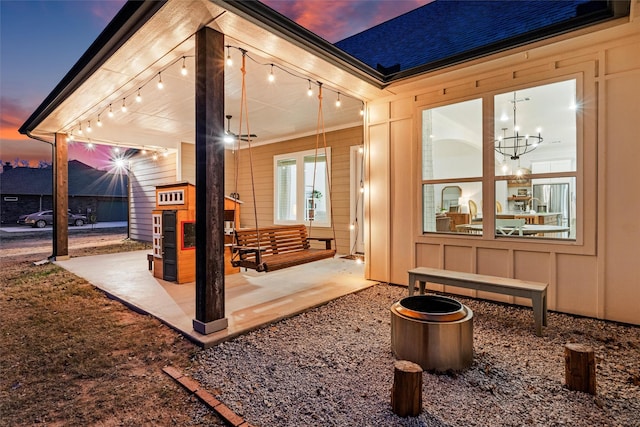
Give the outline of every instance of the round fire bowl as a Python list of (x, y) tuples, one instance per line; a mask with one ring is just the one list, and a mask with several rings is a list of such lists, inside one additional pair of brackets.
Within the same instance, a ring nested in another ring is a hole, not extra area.
[(473, 358), (473, 311), (454, 299), (436, 295), (416, 295), (403, 298), (391, 306), (391, 342), (392, 350), (396, 358), (411, 361), (418, 364), (425, 370), (429, 371), (444, 372), (448, 370), (463, 370), (471, 365)]

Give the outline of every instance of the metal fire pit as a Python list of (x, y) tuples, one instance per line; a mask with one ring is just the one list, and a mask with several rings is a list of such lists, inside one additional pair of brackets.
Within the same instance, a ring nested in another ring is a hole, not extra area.
[(392, 350), (396, 358), (411, 361), (420, 365), (424, 370), (442, 372), (449, 370), (463, 370), (471, 365), (473, 358), (473, 314), (472, 310), (452, 298), (434, 295), (416, 295), (403, 298), (391, 306), (391, 342)]

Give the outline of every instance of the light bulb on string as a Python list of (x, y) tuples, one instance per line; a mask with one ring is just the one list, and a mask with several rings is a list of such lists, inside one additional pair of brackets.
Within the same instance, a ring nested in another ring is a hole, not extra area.
[(184, 76), (186, 76), (188, 73), (188, 71), (186, 67), (186, 58), (187, 57), (183, 56), (183, 61), (181, 70), (181, 74)]
[(121, 109), (121, 110), (123, 113), (127, 111), (126, 102), (126, 98), (123, 98)]
[(168, 157), (169, 153), (168, 150), (165, 150), (163, 153), (163, 157), (166, 157), (164, 158)]
[(270, 82), (274, 82), (275, 80), (275, 76), (273, 72), (273, 64), (271, 64), (271, 68), (270, 73), (268, 77), (268, 81)]
[(135, 99), (137, 103), (139, 103), (143, 100), (142, 99), (140, 91), (141, 88), (139, 88), (137, 92), (136, 98)]
[(92, 132), (91, 121), (88, 121), (87, 132), (90, 133)]
[(100, 113), (97, 118), (97, 125), (98, 127), (102, 127), (102, 125), (103, 125), (101, 120), (100, 117)]
[(362, 103), (361, 106), (361, 108), (359, 112), (360, 116), (364, 116), (364, 103)]
[(355, 224), (353, 223), (351, 223), (349, 227), (350, 230), (354, 230), (355, 228)]
[(233, 61), (230, 55), (230, 46), (227, 46), (227, 53), (226, 64), (227, 66), (231, 66), (233, 65)]
[(116, 145), (113, 149), (114, 152), (116, 153), (120, 153), (120, 148), (117, 146)]
[(79, 123), (79, 127), (78, 134), (81, 135), (83, 134), (81, 123)]
[(336, 107), (340, 107), (341, 106), (340, 93), (338, 92), (336, 101), (335, 103)]
[(161, 90), (164, 88), (164, 84), (163, 84), (161, 76), (161, 71), (160, 73), (159, 71), (158, 76), (157, 88)]
[(311, 86), (311, 82), (312, 81), (308, 80), (308, 87), (307, 94), (310, 98), (313, 94), (313, 92)]
[(154, 152), (152, 156), (152, 158), (155, 162), (158, 158), (158, 156), (156, 152)]
[(362, 146), (360, 146), (358, 150), (359, 153), (363, 153), (364, 151), (364, 147)]
[(94, 145), (93, 143), (89, 141), (86, 145), (87, 149), (91, 151), (92, 150), (94, 149)]
[(143, 147), (141, 151), (142, 154), (145, 155), (147, 154), (147, 150)]
[(112, 118), (114, 114), (113, 115), (112, 104), (109, 104), (109, 106), (108, 117)]

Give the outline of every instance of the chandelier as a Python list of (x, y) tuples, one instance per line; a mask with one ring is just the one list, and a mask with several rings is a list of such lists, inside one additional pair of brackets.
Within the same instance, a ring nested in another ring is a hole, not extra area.
[(525, 135), (520, 134), (520, 130), (516, 120), (517, 118), (517, 102), (530, 100), (529, 98), (519, 99), (521, 100), (516, 99), (516, 92), (514, 92), (512, 101), (513, 105), (513, 136), (507, 136), (506, 132), (509, 128), (502, 128), (503, 135), (499, 136), (494, 142), (496, 152), (509, 157), (513, 160), (518, 160), (520, 156), (535, 150), (543, 141), (540, 128), (536, 129), (537, 135), (523, 134)]

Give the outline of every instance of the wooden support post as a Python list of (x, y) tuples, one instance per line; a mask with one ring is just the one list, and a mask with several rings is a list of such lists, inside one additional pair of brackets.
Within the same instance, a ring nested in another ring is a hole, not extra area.
[(55, 138), (53, 158), (53, 240), (53, 249), (52, 258), (56, 260), (64, 260), (69, 259), (68, 246), (68, 145), (66, 139), (67, 135), (56, 133)]
[(594, 350), (591, 347), (577, 343), (567, 343), (565, 346), (565, 379), (567, 387), (571, 390), (586, 392), (595, 395), (596, 393), (596, 370)]
[(422, 410), (422, 377), (423, 369), (417, 364), (406, 360), (396, 361), (394, 368), (394, 381), (392, 390), (391, 403), (393, 412), (399, 416), (403, 417), (410, 416), (418, 416)]
[(229, 322), (225, 316), (224, 233), (224, 167), (225, 151), (223, 139), (224, 131), (224, 35), (205, 26), (196, 33), (195, 111), (196, 193), (196, 317), (193, 321), (194, 330), (202, 334), (208, 334), (227, 328)]

